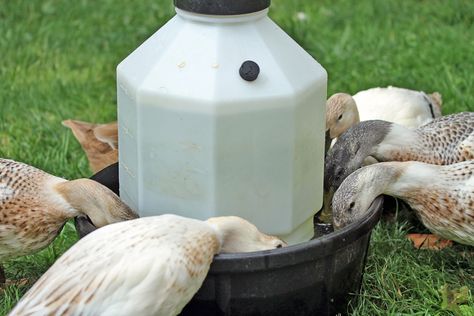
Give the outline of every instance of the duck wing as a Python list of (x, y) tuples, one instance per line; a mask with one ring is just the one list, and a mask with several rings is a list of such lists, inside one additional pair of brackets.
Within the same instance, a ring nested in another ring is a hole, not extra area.
[(459, 148), (462, 159), (467, 160), (474, 160), (474, 133), (470, 135), (464, 140), (460, 143)]
[(93, 232), (80, 240), (61, 257), (55, 263), (24, 296), (10, 315), (174, 315), (178, 314), (200, 287), (208, 271), (214, 255), (218, 249), (218, 242), (214, 231), (204, 222), (171, 215), (143, 218), (109, 225)]
[(422, 126), (417, 129), (422, 139), (422, 142), (425, 148), (432, 150), (432, 155), (435, 161), (424, 161), (445, 165), (472, 159), (474, 158), (474, 112), (464, 112), (438, 118)]
[(422, 92), (408, 89), (390, 86), (385, 88), (378, 87), (358, 92), (353, 97), (357, 105), (361, 121), (378, 119), (393, 122), (411, 128), (415, 128), (424, 124), (432, 120), (440, 114), (431, 97)]
[(51, 175), (43, 171), (29, 165), (11, 160), (0, 158), (0, 260), (12, 257), (29, 254), (45, 247), (58, 235), (67, 219), (57, 203), (62, 203), (54, 197), (55, 193), (51, 191), (51, 186), (65, 180)]

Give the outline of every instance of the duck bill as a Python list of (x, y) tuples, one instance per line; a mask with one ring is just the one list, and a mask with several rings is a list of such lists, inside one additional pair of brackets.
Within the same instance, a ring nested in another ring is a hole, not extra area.
[(80, 239), (84, 237), (97, 229), (92, 223), (90, 219), (86, 216), (79, 216), (75, 217), (75, 226), (78, 237)]
[(332, 223), (332, 198), (334, 194), (333, 190), (326, 191), (326, 189), (323, 193), (323, 207), (319, 217), (320, 220), (325, 223)]

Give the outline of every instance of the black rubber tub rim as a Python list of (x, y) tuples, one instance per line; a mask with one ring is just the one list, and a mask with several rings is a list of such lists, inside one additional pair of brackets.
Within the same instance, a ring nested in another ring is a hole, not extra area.
[[(339, 250), (354, 242), (371, 231), (380, 218), (382, 207), (383, 197), (379, 196), (374, 200), (369, 208), (366, 216), (360, 220), (347, 226), (342, 229), (309, 241), (302, 243), (279, 249), (255, 252), (224, 254), (216, 255), (210, 269), (211, 273), (245, 273), (285, 267), (313, 261), (334, 255)], [(119, 194), (118, 162), (93, 175), (92, 179), (106, 186), (117, 194)]]
[(383, 200), (381, 195), (374, 200), (369, 208), (368, 213), (364, 218), (347, 226), (342, 229), (307, 242), (302, 243), (278, 249), (255, 252), (222, 254), (216, 255), (211, 266), (212, 273), (227, 273), (230, 271), (233, 273), (245, 272), (245, 273), (271, 269), (277, 269), (286, 266), (290, 266), (312, 261), (332, 255), (340, 249), (366, 235), (376, 224), (380, 218)]

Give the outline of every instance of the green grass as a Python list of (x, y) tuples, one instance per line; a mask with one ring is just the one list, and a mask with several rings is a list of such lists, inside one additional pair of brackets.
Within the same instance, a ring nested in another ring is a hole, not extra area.
[[(116, 114), (115, 68), (118, 63), (173, 15), (171, 0), (126, 1), (58, 0), (31, 1), (23, 0), (14, 1), (0, 0), (0, 156), (26, 162), (62, 177), (75, 178), (90, 175), (85, 157), (69, 131), (61, 126), (61, 120), (71, 118), (100, 122), (115, 120)], [(273, 19), (321, 63), (329, 72), (329, 94), (339, 91), (353, 92), (375, 86), (395, 85), (429, 92), (440, 91), (444, 97), (444, 114), (474, 109), (474, 24), (474, 2), (469, 0), (431, 1), (366, 0), (352, 1), (274, 0), (270, 14)], [(362, 290), (352, 314), (359, 315), (405, 314), (410, 315), (447, 315), (451, 313), (441, 309), (442, 297), (438, 289), (446, 284), (456, 289), (466, 285), (474, 293), (474, 251), (472, 247), (458, 246), (438, 252), (414, 250), (404, 236), (409, 228), (402, 219), (394, 223), (379, 224), (374, 232)], [(76, 239), (73, 226), (69, 223), (60, 236), (50, 247), (35, 255), (6, 262), (7, 277), (15, 279), (28, 278), (35, 281)], [(28, 286), (9, 286), (0, 297), (0, 315), (6, 314), (27, 289)], [(297, 12), (306, 13), (306, 20), (297, 19)], [(474, 309), (472, 293), (466, 304)]]

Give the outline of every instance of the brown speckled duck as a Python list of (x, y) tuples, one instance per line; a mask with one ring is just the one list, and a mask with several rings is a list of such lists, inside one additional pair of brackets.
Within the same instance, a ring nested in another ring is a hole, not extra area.
[(411, 161), (407, 162), (389, 162), (379, 163), (364, 167), (358, 170), (345, 179), (335, 194), (332, 202), (334, 226), (338, 228), (344, 227), (362, 217), (374, 199), (381, 194), (391, 195), (406, 201), (416, 213), (424, 225), (434, 234), (461, 243), (474, 246), (474, 160), (442, 166)]
[[(139, 217), (111, 191), (103, 185), (88, 179), (81, 179), (69, 181), (49, 174), (26, 164), (0, 158), (0, 263), (4, 260), (9, 258), (33, 253), (49, 245), (58, 234), (67, 220), (79, 215), (86, 215), (95, 226), (99, 227), (116, 222)], [(4, 278), (3, 271), (0, 266), (0, 277)]]
[(91, 170), (95, 173), (118, 161), (118, 137), (117, 122), (115, 122), (104, 124), (97, 124), (73, 120), (66, 120), (61, 123), (65, 126), (69, 127), (85, 152), (89, 161)]
[(325, 169), (325, 189), (331, 196), (346, 177), (360, 167), (367, 157), (371, 157), (380, 162), (385, 161), (417, 161), (439, 165), (445, 165), (474, 159), (474, 112), (465, 112), (441, 117), (434, 120), (416, 129), (412, 129), (393, 123), (375, 120), (362, 122), (356, 125), (340, 136), (334, 146), (330, 149), (326, 158)]
[(10, 315), (170, 315), (177, 315), (201, 286), (207, 274), (214, 256), (218, 253), (255, 251), (279, 248), (286, 244), (275, 237), (266, 235), (258, 231), (254, 225), (238, 217), (218, 217), (203, 221), (172, 215), (163, 215), (138, 219), (110, 225), (89, 234), (74, 245), (62, 256), (53, 265), (24, 296), (13, 310)]

